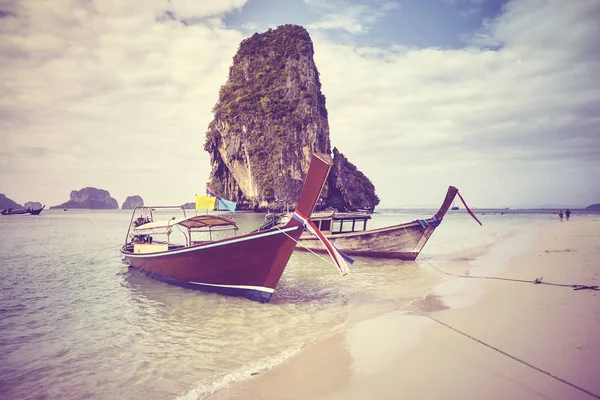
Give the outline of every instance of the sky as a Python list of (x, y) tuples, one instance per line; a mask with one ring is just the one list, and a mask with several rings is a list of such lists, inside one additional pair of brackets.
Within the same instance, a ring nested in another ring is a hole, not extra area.
[(140, 194), (147, 204), (183, 204), (202, 191), (210, 173), (209, 154), (202, 149), (220, 86), (224, 84), (240, 42), (255, 33), (287, 23), (303, 25), (311, 35), (329, 118), (331, 142), (374, 183), (381, 207), (439, 207), (448, 186), (457, 186), (471, 207), (585, 206), (600, 202), (600, 0), (218, 0), (0, 0), (0, 192), (17, 202), (38, 201), (49, 206), (67, 202), (71, 191), (90, 186), (107, 190), (121, 205), (128, 195)]

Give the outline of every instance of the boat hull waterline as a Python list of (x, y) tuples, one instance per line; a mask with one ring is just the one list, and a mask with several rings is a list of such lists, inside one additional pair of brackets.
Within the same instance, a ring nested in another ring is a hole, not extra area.
[[(132, 268), (154, 279), (178, 286), (226, 295), (239, 296), (261, 302), (269, 302), (303, 231), (302, 223), (293, 219), (283, 226), (219, 240), (183, 246), (170, 245), (162, 251), (146, 253), (135, 253), (135, 246), (141, 246), (127, 241), (121, 249), (124, 260)], [(332, 162), (330, 155), (313, 155), (296, 209), (306, 215), (310, 215), (314, 209), (327, 178)]]
[[(444, 217), (458, 193), (458, 189), (450, 185), (439, 211), (431, 218), (375, 229), (342, 233), (326, 234), (327, 239), (338, 249), (348, 255), (396, 259), (413, 261), (417, 258), (427, 242)], [(297, 249), (318, 252), (325, 252), (324, 248), (315, 237), (304, 234), (300, 239)]]

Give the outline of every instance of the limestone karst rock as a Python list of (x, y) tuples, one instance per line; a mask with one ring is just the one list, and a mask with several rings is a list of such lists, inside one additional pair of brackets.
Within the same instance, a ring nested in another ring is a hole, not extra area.
[(39, 202), (26, 202), (23, 207), (23, 208), (33, 210), (37, 210), (42, 208), (44, 206)]
[(68, 208), (103, 209), (118, 209), (118, 203), (114, 198), (110, 197), (110, 193), (108, 191), (91, 187), (87, 187), (78, 191), (76, 190), (71, 191), (70, 196), (70, 200), (60, 205), (51, 207), (51, 209), (58, 208)]
[(379, 203), (379, 199), (375, 192), (374, 186), (370, 180), (341, 154), (336, 147), (333, 149), (334, 159), (334, 163), (328, 178), (328, 193), (325, 201), (328, 206), (340, 210), (344, 210), (353, 211), (359, 209), (364, 209), (372, 211)]
[[(240, 208), (266, 209), (274, 200), (279, 199), (294, 205), (299, 195), (313, 153), (331, 153), (325, 96), (321, 92), (319, 74), (313, 59), (314, 50), (310, 36), (303, 27), (294, 25), (283, 25), (242, 41), (230, 67), (229, 78), (219, 91), (219, 99), (213, 110), (214, 118), (210, 124), (206, 135), (205, 150), (209, 152), (212, 166), (210, 185), (219, 195), (237, 202)], [(346, 191), (341, 190), (337, 199), (343, 202)]]
[(0, 209), (7, 209), (11, 208), (14, 209), (18, 209), (23, 208), (22, 206), (6, 196), (4, 194), (0, 193)]
[(132, 209), (139, 206), (144, 206), (144, 202), (142, 198), (138, 195), (134, 195), (132, 196), (128, 196), (124, 202), (121, 207), (121, 209)]

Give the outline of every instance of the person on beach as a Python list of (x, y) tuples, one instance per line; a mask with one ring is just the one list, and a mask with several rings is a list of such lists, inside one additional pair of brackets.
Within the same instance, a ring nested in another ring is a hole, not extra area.
[(568, 221), (569, 221), (571, 213), (569, 209), (567, 209), (565, 213), (566, 219)]
[(558, 214), (561, 222), (562, 220), (563, 222), (563, 212), (561, 209)]

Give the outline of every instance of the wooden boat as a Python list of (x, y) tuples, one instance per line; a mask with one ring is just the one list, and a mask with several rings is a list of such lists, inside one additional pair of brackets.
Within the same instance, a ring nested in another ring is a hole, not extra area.
[[(442, 205), (436, 214), (431, 218), (385, 227), (367, 230), (367, 221), (372, 217), (367, 213), (349, 213), (329, 212), (312, 214), (311, 219), (333, 246), (346, 255), (366, 256), (407, 260), (415, 260), (418, 256), (433, 233), (444, 217), (457, 194), (463, 200), (456, 187), (450, 185)], [(317, 252), (325, 251), (317, 237), (305, 231), (299, 241), (298, 250), (309, 250)], [(286, 215), (279, 219), (271, 217), (271, 224), (284, 223), (290, 218)], [(466, 210), (481, 224), (468, 208), (465, 203)]]
[(36, 210), (26, 209), (11, 209), (13, 208), (6, 209), (1, 212), (2, 215), (23, 215), (27, 214), (34, 215), (39, 215), (41, 212), (45, 207), (45, 205), (41, 208)]
[[(155, 279), (180, 286), (228, 295), (239, 296), (261, 302), (269, 301), (303, 230), (303, 222), (292, 217), (285, 225), (241, 235), (224, 238), (215, 237), (225, 232), (236, 233), (237, 227), (232, 218), (216, 215), (206, 215), (186, 217), (184, 207), (174, 207), (183, 210), (184, 217), (161, 222), (153, 220), (154, 212), (160, 207), (136, 207), (133, 212), (125, 243), (121, 250), (125, 260), (131, 267)], [(313, 155), (296, 211), (301, 215), (310, 216), (319, 197), (332, 164), (331, 156), (325, 155)], [(171, 243), (171, 233), (182, 232), (184, 239), (182, 244)], [(167, 237), (167, 241), (159, 241), (154, 237), (162, 235)], [(199, 235), (204, 235), (203, 240), (197, 240)]]

